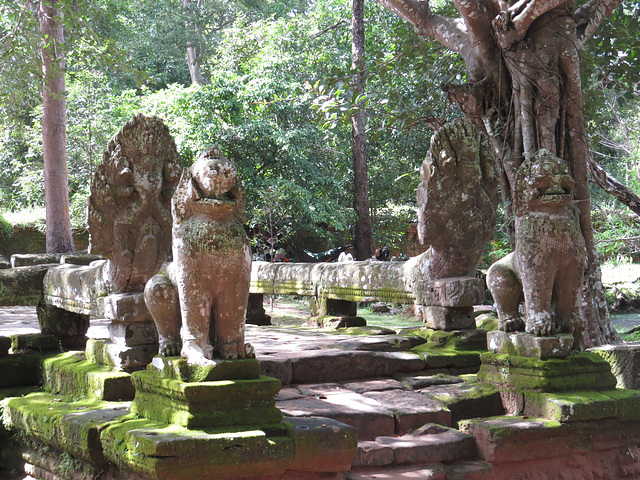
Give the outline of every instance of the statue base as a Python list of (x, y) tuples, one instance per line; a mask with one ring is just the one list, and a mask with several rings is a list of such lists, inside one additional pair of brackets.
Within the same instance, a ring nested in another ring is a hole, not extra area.
[(151, 344), (130, 346), (119, 344), (109, 340), (88, 339), (85, 352), (88, 360), (97, 364), (115, 368), (126, 372), (130, 372), (140, 370), (147, 366), (158, 352), (158, 344)]
[(615, 377), (611, 372), (609, 364), (596, 354), (584, 353), (573, 355), (563, 359), (557, 358), (543, 360), (519, 355), (507, 354), (484, 353), (481, 357), (482, 364), (478, 376), (479, 381), (490, 382), (517, 392), (533, 391), (542, 392), (556, 392), (582, 390), (601, 390), (615, 388), (617, 381)]
[(610, 365), (596, 354), (582, 353), (561, 358), (552, 358), (544, 360), (530, 356), (507, 354), (486, 353), (481, 356), (482, 364), (478, 373), (478, 380), (494, 384), (498, 386), (506, 413), (510, 415), (526, 415), (564, 422), (615, 419), (621, 421), (640, 420), (640, 391), (616, 389), (617, 380), (611, 372)]
[(416, 315), (422, 320), (425, 327), (438, 330), (466, 330), (475, 329), (476, 327), (473, 307), (466, 306), (464, 307), (438, 306), (430, 305), (432, 306), (416, 305), (415, 308)]
[(572, 347), (574, 340), (572, 334), (558, 334), (553, 336), (543, 337), (539, 337), (524, 333), (510, 333), (499, 331), (491, 331), (487, 333), (487, 345), (489, 351), (498, 354), (517, 355), (536, 358), (543, 360), (551, 358), (565, 358), (571, 354)]

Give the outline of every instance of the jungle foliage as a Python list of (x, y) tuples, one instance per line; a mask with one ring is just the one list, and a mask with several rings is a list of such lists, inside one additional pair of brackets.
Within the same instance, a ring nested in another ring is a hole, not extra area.
[[(249, 226), (285, 240), (303, 239), (318, 250), (350, 242), (353, 228), (350, 117), (363, 100), (367, 116), (370, 197), (375, 246), (398, 244), (414, 214), (415, 188), (419, 180), (417, 170), (429, 147), (430, 119), (448, 119), (461, 115), (445, 99), (439, 85), (464, 81), (464, 69), (461, 60), (435, 43), (417, 36), (406, 22), (371, 1), (366, 1), (366, 95), (355, 96), (351, 81), (350, 1), (346, 0), (248, 0), (185, 2), (178, 0), (64, 0), (62, 4), (66, 26), (69, 185), (73, 224), (83, 225), (90, 179), (109, 138), (137, 112), (162, 116), (175, 136), (184, 164), (189, 165), (208, 144), (217, 143), (238, 165), (247, 190)], [(39, 44), (36, 0), (0, 1), (0, 171), (0, 210), (13, 211), (43, 206), (41, 108)], [(639, 3), (625, 2), (590, 42), (582, 64), (589, 134), (596, 160), (621, 181), (640, 194), (640, 76)], [(606, 220), (596, 223), (596, 233), (608, 255), (616, 255), (624, 243), (611, 241), (626, 235), (619, 225), (630, 226), (624, 207), (594, 188), (592, 205)], [(186, 43), (197, 45), (205, 84), (192, 86), (186, 61)], [(431, 2), (433, 10), (446, 13), (451, 7), (445, 2)], [(504, 248), (504, 236), (498, 231), (496, 248)]]

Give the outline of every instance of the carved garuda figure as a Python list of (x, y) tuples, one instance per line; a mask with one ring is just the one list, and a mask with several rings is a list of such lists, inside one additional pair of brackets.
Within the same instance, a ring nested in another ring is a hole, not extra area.
[[(581, 294), (586, 251), (574, 202), (574, 180), (569, 174), (565, 162), (544, 148), (523, 163), (518, 172), (518, 188), (519, 196), (515, 205), (516, 237), (515, 251), (490, 267), (487, 277), (487, 283), (497, 305), (500, 331), (513, 331), (525, 329), (528, 333), (540, 336), (551, 335), (557, 331), (574, 334), (574, 347), (578, 347), (584, 325), (580, 312)], [(525, 323), (519, 316), (519, 303), (524, 299)]]
[(159, 118), (137, 115), (131, 120), (111, 139), (92, 180), (87, 219), (90, 236), (90, 252), (102, 255), (108, 259), (105, 278), (110, 293), (121, 292), (141, 291), (148, 279), (156, 273), (167, 259), (171, 250), (171, 226), (170, 201), (182, 170), (174, 140), (168, 129)]
[(475, 268), (486, 244), (492, 237), (495, 224), (498, 180), (496, 176), (495, 161), (487, 140), (466, 120), (458, 119), (437, 131), (432, 137), (430, 149), (421, 167), (421, 181), (417, 190), (418, 212), (418, 234), (420, 242), (432, 246), (418, 258), (418, 276), (412, 280), (418, 283), (413, 288), (419, 298), (420, 283), (442, 278), (465, 276), (475, 276)]
[(161, 355), (169, 356), (181, 354), (192, 362), (201, 363), (214, 358), (243, 358), (254, 355), (250, 345), (244, 343), (244, 323), (249, 291), (251, 256), (248, 239), (244, 229), (245, 194), (234, 163), (224, 158), (216, 147), (211, 147), (189, 168), (184, 171), (172, 200), (173, 228), (173, 261), (147, 283), (145, 290), (145, 300), (158, 329)]

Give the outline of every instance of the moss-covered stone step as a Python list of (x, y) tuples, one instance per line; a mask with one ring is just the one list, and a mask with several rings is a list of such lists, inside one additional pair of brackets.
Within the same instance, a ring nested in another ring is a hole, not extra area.
[(24, 438), (32, 438), (49, 446), (68, 453), (73, 456), (90, 462), (97, 465), (103, 465), (107, 462), (102, 452), (102, 444), (100, 440), (100, 433), (104, 427), (118, 421), (129, 412), (129, 404), (121, 402), (101, 402), (93, 400), (83, 400), (67, 403), (61, 396), (44, 393), (34, 393), (20, 398), (10, 398), (5, 401), (4, 420), (8, 429)]
[[(106, 457), (121, 468), (132, 471), (146, 478), (173, 480), (220, 480), (259, 477), (277, 478), (286, 471), (335, 473), (347, 471), (355, 455), (357, 446), (357, 435), (353, 428), (329, 419), (289, 419), (285, 422), (264, 427), (230, 427), (202, 430), (191, 430), (175, 425), (168, 425), (146, 419), (133, 419), (109, 426), (101, 433)], [(303, 472), (298, 478), (306, 478)]]
[(613, 418), (622, 421), (640, 421), (640, 391), (619, 389), (603, 391), (580, 391), (557, 393), (551, 393), (529, 392), (524, 394), (524, 413), (530, 415), (563, 422), (571, 422), (606, 419)]
[(47, 357), (41, 354), (25, 353), (0, 356), (0, 363), (0, 388), (6, 388), (17, 387), (40, 384), (42, 373), (42, 360)]
[(431, 369), (459, 369), (480, 368), (481, 362), (481, 356), (485, 351), (479, 351), (459, 350), (452, 348), (447, 348), (435, 347), (427, 343), (413, 348), (412, 352), (421, 356), (424, 360), (426, 368)]
[(67, 352), (47, 359), (43, 363), (44, 386), (45, 390), (73, 399), (85, 397), (97, 400), (110, 401), (125, 401), (132, 400), (134, 396), (134, 391), (130, 375), (125, 372), (115, 370), (110, 367), (94, 363), (86, 359), (83, 352)]
[(451, 422), (454, 424), (462, 419), (477, 417), (493, 416), (502, 414), (504, 411), (498, 388), (493, 385), (474, 382), (464, 382), (456, 384), (432, 386), (418, 391), (419, 392), (440, 402), (448, 408), (451, 412)]
[(282, 417), (280, 410), (275, 407), (274, 397), (280, 389), (280, 380), (264, 376), (249, 380), (224, 380), (205, 382), (185, 382), (166, 377), (158, 373), (153, 369), (132, 373), (132, 380), (136, 390), (135, 398), (132, 404), (132, 412), (145, 418), (189, 428), (206, 428), (231, 425), (250, 425), (279, 422)]
[(535, 358), (513, 355), (486, 353), (482, 355), (482, 365), (478, 374), (478, 380), (497, 384), (520, 393), (531, 391), (558, 392), (577, 390), (605, 390), (615, 388), (616, 378), (611, 372), (609, 364), (596, 354), (584, 353), (570, 356), (564, 359), (554, 359), (540, 360)]
[(203, 365), (190, 363), (185, 358), (179, 357), (170, 357), (156, 356), (147, 367), (148, 371), (162, 376), (168, 378), (184, 382), (201, 382), (225, 380), (243, 380), (258, 379), (261, 374), (261, 368), (260, 363), (257, 359), (215, 360)]

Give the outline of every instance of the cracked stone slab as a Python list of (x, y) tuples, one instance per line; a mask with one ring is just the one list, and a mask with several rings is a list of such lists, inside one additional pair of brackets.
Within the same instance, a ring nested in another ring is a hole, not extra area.
[(380, 435), (393, 435), (395, 431), (394, 416), (389, 410), (373, 399), (345, 390), (340, 390), (333, 392), (328, 391), (324, 394), (297, 399), (279, 401), (275, 404), (285, 416), (296, 417), (308, 417), (312, 416), (327, 417), (355, 427), (358, 431), (358, 440), (371, 440)]
[(439, 401), (421, 394), (403, 390), (391, 390), (393, 391), (371, 392), (364, 394), (364, 395), (375, 400), (388, 409), (394, 414), (395, 422), (395, 433), (399, 435), (403, 435), (416, 429), (428, 423), (434, 423), (444, 425), (451, 425), (451, 411)]

